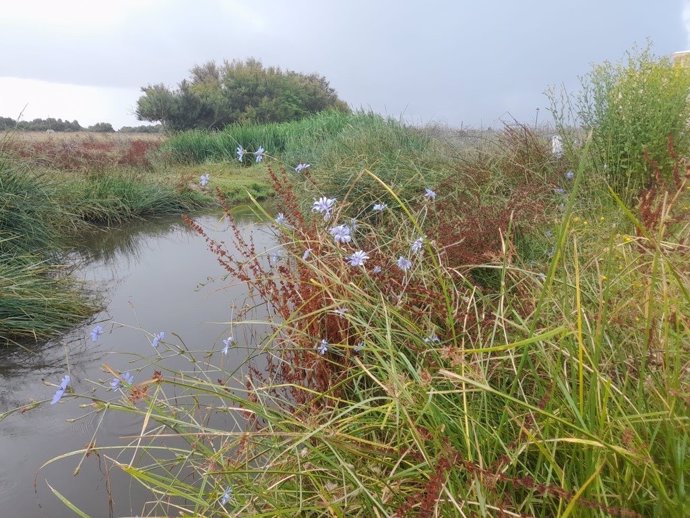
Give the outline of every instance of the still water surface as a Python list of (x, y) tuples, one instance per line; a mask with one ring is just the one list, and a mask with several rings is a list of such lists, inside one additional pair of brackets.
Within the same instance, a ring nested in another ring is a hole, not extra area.
[[(78, 475), (72, 475), (81, 457), (69, 458), (40, 469), (43, 463), (66, 452), (83, 448), (95, 437), (98, 445), (117, 444), (141, 432), (141, 417), (109, 413), (99, 427), (100, 413), (73, 422), (69, 420), (89, 413), (90, 409), (81, 406), (87, 401), (66, 395), (57, 405), (48, 405), (62, 376), (69, 371), (74, 391), (107, 399), (118, 399), (118, 394), (107, 391), (112, 375), (102, 371), (104, 363), (118, 371), (132, 371), (136, 382), (150, 378), (153, 369), (152, 358), (160, 362), (160, 353), (170, 348), (165, 344), (157, 350), (150, 345), (153, 335), (159, 331), (166, 331), (165, 341), (173, 347), (184, 343), (189, 350), (209, 352), (208, 361), (226, 372), (233, 372), (245, 360), (247, 353), (261, 341), (262, 329), (232, 324), (240, 306), (247, 302), (246, 287), (227, 277), (202, 239), (176, 219), (139, 223), (85, 237), (78, 254), (86, 262), (75, 274), (104, 296), (105, 309), (86, 325), (76, 329), (60, 339), (30, 350), (14, 349), (0, 354), (0, 413), (34, 401), (44, 401), (43, 405), (23, 413), (14, 413), (0, 423), (0, 517), (55, 518), (75, 516), (50, 491), (47, 482), (92, 517), (102, 517), (113, 516), (140, 516), (150, 495), (117, 469), (110, 471), (110, 504), (103, 467), (94, 455), (85, 460)], [(276, 242), (267, 225), (246, 217), (239, 220), (243, 235), (252, 234), (258, 251), (272, 252)], [(213, 216), (196, 218), (212, 237), (226, 241), (229, 249), (232, 242), (226, 223)], [(163, 361), (163, 366), (172, 369), (190, 368), (178, 355)], [(239, 346), (223, 356), (223, 339), (232, 333)], [(91, 342), (90, 331), (96, 323), (102, 325), (105, 331), (96, 343)], [(252, 316), (261, 318), (263, 310), (260, 306)]]

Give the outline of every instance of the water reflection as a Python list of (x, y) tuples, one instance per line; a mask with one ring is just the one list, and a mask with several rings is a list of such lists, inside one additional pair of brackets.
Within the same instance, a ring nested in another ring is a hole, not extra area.
[[(253, 355), (266, 330), (234, 323), (241, 308), (255, 304), (247, 301), (245, 286), (232, 281), (207, 249), (204, 241), (176, 218), (157, 222), (139, 222), (118, 230), (89, 234), (76, 251), (87, 263), (75, 273), (104, 296), (105, 308), (89, 324), (39, 348), (6, 350), (0, 358), (0, 413), (33, 402), (50, 400), (61, 377), (69, 372), (75, 392), (98, 399), (117, 400), (120, 395), (110, 390), (112, 374), (103, 370), (104, 363), (116, 371), (130, 371), (139, 382), (151, 377), (155, 368), (166, 376), (178, 371), (198, 372), (203, 367), (213, 379), (243, 378), (242, 367), (249, 351)], [(100, 444), (123, 444), (141, 432), (141, 417), (118, 413), (94, 414), (91, 409), (78, 407), (86, 401), (66, 397), (54, 407), (47, 404), (25, 412), (15, 412), (0, 421), (0, 515), (30, 517), (66, 517), (74, 515), (49, 492), (43, 478), (90, 516), (107, 516), (111, 511), (118, 515), (139, 515), (149, 495), (118, 470), (111, 471), (111, 483), (106, 483), (105, 463), (92, 456), (84, 461), (76, 478), (71, 475), (81, 460), (77, 457), (53, 464), (38, 472), (44, 462), (65, 452), (81, 449), (95, 439)], [(242, 234), (252, 234), (258, 250), (271, 249), (276, 243), (265, 225), (247, 215), (234, 215), (241, 223)], [(214, 215), (196, 219), (213, 238), (232, 243), (225, 221)], [(214, 416), (214, 423), (227, 429), (235, 425), (232, 415)], [(90, 330), (97, 321), (105, 330), (96, 343), (91, 341)], [(167, 333), (162, 345), (154, 349), (150, 341), (159, 330)], [(237, 345), (222, 355), (223, 339), (232, 334)], [(262, 318), (263, 306), (254, 307), (254, 317)], [(83, 420), (67, 421), (84, 414)], [(34, 492), (34, 476), (38, 481)]]

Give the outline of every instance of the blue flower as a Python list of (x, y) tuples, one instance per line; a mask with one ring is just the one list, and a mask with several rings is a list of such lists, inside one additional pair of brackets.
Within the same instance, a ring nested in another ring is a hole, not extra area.
[(320, 355), (324, 355), (328, 350), (330, 344), (329, 343), (326, 339), (322, 339), (317, 346), (317, 351)]
[(298, 173), (300, 173), (303, 171), (309, 168), (310, 168), (310, 164), (306, 163), (306, 164), (301, 162), (295, 167), (295, 171)]
[(70, 375), (65, 375), (62, 379), (60, 384), (53, 397), (50, 404), (53, 405), (60, 401), (70, 382)]
[(346, 243), (351, 242), (352, 239), (350, 226), (345, 225), (340, 225), (330, 228), (329, 232), (337, 243)]
[(232, 336), (227, 337), (229, 338), (223, 339), (224, 346), (223, 351), (222, 349), (223, 354), (227, 355), (229, 349), (231, 345), (232, 345), (236, 342)]
[(359, 341), (354, 347), (354, 351), (357, 353), (361, 352), (364, 348), (365, 346), (365, 342), (363, 341)]
[(264, 155), (265, 151), (262, 145), (255, 151), (255, 159), (256, 163), (260, 162), (264, 159)]
[(334, 198), (321, 197), (313, 202), (312, 212), (317, 212), (323, 214), (325, 221), (329, 219), (335, 203), (336, 203), (336, 199)]
[(126, 372), (119, 377), (114, 378), (111, 382), (111, 387), (114, 391), (121, 387), (121, 382), (124, 381), (127, 385), (132, 385), (134, 381), (134, 376), (128, 372)]
[(432, 332), (429, 336), (424, 339), (424, 343), (429, 344), (440, 343), (440, 339), (439, 338), (436, 334)]
[(429, 188), (425, 188), (425, 193), (424, 195), (428, 200), (433, 201), (435, 200), (437, 195), (436, 192)]
[(387, 204), (385, 203), (377, 203), (373, 205), (372, 210), (375, 212), (380, 212), (384, 211), (387, 207)]
[(567, 180), (573, 180), (575, 176), (575, 174), (572, 170), (568, 170), (565, 174), (566, 181)]
[(97, 325), (91, 330), (90, 334), (92, 343), (93, 342), (97, 342), (99, 338), (103, 333), (103, 328), (101, 325)]
[(209, 182), (210, 178), (210, 175), (207, 173), (200, 176), (200, 186), (203, 187), (207, 186)]
[(400, 256), (397, 261), (397, 266), (402, 270), (406, 272), (412, 267), (412, 263), (408, 258), (401, 256)]
[(154, 337), (151, 344), (154, 348), (158, 347), (159, 344), (161, 340), (165, 337), (165, 333), (163, 331), (159, 331)]
[(411, 252), (417, 254), (415, 253), (419, 253), (422, 250), (424, 238), (420, 237), (413, 242), (411, 246)]
[(369, 257), (367, 253), (361, 250), (359, 250), (350, 255), (347, 259), (347, 261), (350, 265), (355, 267), (360, 266), (364, 266), (365, 261), (369, 259)]
[(304, 252), (302, 256), (302, 260), (305, 261), (310, 257), (311, 253), (312, 252), (310, 248), (307, 248)]
[(275, 219), (275, 222), (280, 225), (285, 225), (287, 224), (287, 220), (285, 216), (282, 212), (280, 212)]
[(374, 274), (378, 274), (381, 273), (382, 269), (381, 266), (377, 265), (372, 269), (372, 273)]
[(220, 499), (220, 503), (223, 507), (224, 506), (229, 502), (232, 497), (232, 489), (229, 485), (225, 490), (223, 494)]
[(245, 151), (241, 145), (237, 147), (236, 152), (237, 157), (238, 161), (242, 162), (244, 157)]

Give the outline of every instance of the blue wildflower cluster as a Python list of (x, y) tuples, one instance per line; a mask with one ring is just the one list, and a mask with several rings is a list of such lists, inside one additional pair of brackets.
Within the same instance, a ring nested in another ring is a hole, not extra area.
[(232, 497), (232, 487), (228, 486), (220, 498), (219, 501), (222, 506), (224, 506), (228, 504)]
[(330, 344), (329, 343), (326, 339), (322, 339), (317, 345), (316, 347), (317, 351), (320, 355), (325, 355), (327, 351), (328, 352)]
[(63, 396), (66, 390), (70, 383), (71, 379), (69, 375), (64, 375), (50, 403), (52, 405), (58, 403)]
[(103, 327), (100, 325), (96, 325), (91, 331), (90, 335), (91, 337), (91, 341), (93, 342), (97, 342), (100, 337), (103, 333)]
[[(326, 231), (337, 245), (348, 245), (356, 242), (355, 233), (359, 223), (355, 218), (351, 218), (349, 223), (340, 223), (327, 227)], [(414, 266), (414, 258), (422, 254), (426, 240), (426, 236), (420, 236), (411, 241), (409, 245), (409, 253), (390, 261), (400, 270), (405, 273), (409, 272)], [(311, 208), (312, 212), (323, 216), (324, 221), (330, 221), (334, 216), (337, 199), (326, 196), (322, 196), (313, 200)], [(351, 267), (366, 269), (367, 263), (370, 259), (370, 254), (362, 249), (356, 249), (344, 257), (345, 263)], [(325, 337), (315, 344), (315, 349), (318, 354), (324, 356), (330, 349), (331, 345)], [(388, 209), (388, 205), (383, 202), (376, 202), (371, 207), (371, 212), (380, 214)], [(436, 200), (438, 194), (428, 187), (424, 189), (423, 196), (426, 200), (432, 202)], [(441, 342), (435, 334), (431, 334), (424, 341), (430, 345)], [(370, 271), (372, 275), (380, 274), (383, 270), (382, 264), (375, 264)], [(312, 248), (306, 248), (302, 254), (302, 262), (312, 257)], [(333, 310), (336, 315), (343, 318), (347, 312), (346, 308), (339, 307)], [(364, 349), (364, 342), (360, 341), (353, 348), (354, 352), (359, 353)], [(285, 215), (280, 212), (276, 218), (276, 223), (285, 224)], [(300, 163), (295, 170), (299, 173), (309, 165)]]
[(230, 336), (225, 339), (223, 339), (223, 342), (224, 346), (222, 352), (223, 354), (227, 355), (230, 347), (234, 345), (235, 341), (233, 337), (231, 336)]
[(156, 334), (152, 340), (151, 345), (155, 348), (157, 348), (160, 342), (164, 339), (165, 335), (165, 332), (161, 331)]
[[(255, 158), (255, 162), (259, 163), (263, 161), (265, 157), (265, 150), (263, 146), (259, 146), (257, 150), (253, 153)], [(243, 162), (245, 154), (251, 154), (244, 149), (241, 145), (238, 145), (236, 149), (236, 157), (239, 162)]]
[(310, 168), (310, 164), (306, 163), (302, 163), (300, 162), (295, 168), (295, 172), (300, 173)]
[(117, 377), (113, 378), (111, 382), (111, 389), (116, 390), (120, 389), (123, 382), (128, 385), (132, 385), (134, 382), (134, 376), (128, 372), (126, 372)]

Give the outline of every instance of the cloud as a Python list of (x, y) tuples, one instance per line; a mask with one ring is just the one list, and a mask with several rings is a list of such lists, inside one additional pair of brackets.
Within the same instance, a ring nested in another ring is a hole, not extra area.
[(133, 112), (140, 93), (137, 89), (107, 88), (55, 83), (30, 79), (3, 77), (0, 81), (0, 115), (23, 120), (32, 120), (36, 118), (59, 118), (71, 121), (76, 120), (84, 127), (100, 122), (110, 122), (116, 128), (125, 125), (140, 125)]
[(586, 73), (594, 62), (621, 60), (627, 48), (651, 38), (658, 54), (668, 54), (690, 44), (690, 0), (662, 3), (651, 10), (648, 0), (582, 0), (576, 3), (527, 0), (523, 2), (452, 0), (429, 0), (425, 3), (390, 0), (333, 0), (325, 3), (312, 0), (208, 0), (192, 3), (186, 0), (17, 0), (4, 5), (0, 26), (0, 70), (3, 75), (59, 83), (136, 91), (141, 86), (161, 82), (174, 87), (194, 65), (211, 60), (258, 58), (266, 65), (324, 75), (345, 101), (396, 117), (403, 115), (412, 120), (444, 119), (452, 124), (492, 124), (507, 111), (520, 120), (533, 120), (536, 107), (546, 104), (542, 92), (551, 84), (563, 84), (576, 90), (578, 76)]

